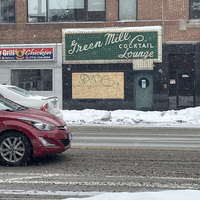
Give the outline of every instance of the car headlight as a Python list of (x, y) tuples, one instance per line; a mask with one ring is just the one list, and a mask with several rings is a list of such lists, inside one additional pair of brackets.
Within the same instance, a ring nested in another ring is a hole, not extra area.
[(46, 123), (39, 121), (37, 121), (30, 119), (19, 118), (19, 120), (20, 120), (31, 125), (36, 128), (40, 130), (47, 131), (53, 131), (55, 128), (55, 126), (51, 124)]

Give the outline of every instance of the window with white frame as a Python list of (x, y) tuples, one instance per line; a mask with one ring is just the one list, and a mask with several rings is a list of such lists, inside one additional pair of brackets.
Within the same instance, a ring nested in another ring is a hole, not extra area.
[(13, 0), (0, 0), (0, 23), (14, 23), (15, 21), (15, 1)]
[(29, 0), (28, 3), (28, 21), (31, 22), (43, 22), (47, 20), (46, 17), (47, 17), (46, 13), (47, 11), (46, 4), (46, 0)]
[(137, 0), (119, 0), (119, 20), (136, 20), (137, 16)]
[(12, 69), (11, 72), (11, 84), (27, 90), (36, 91), (52, 91), (53, 89), (53, 88), (52, 69)]
[(190, 0), (190, 13), (189, 11), (190, 15), (189, 13), (190, 19), (200, 19), (200, 0)]
[(79, 21), (105, 21), (106, 17), (104, 16), (106, 15), (105, 8), (105, 0), (28, 0), (28, 22), (58, 22)]

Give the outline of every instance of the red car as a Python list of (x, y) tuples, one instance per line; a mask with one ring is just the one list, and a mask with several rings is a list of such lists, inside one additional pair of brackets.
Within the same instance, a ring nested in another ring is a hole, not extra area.
[(0, 162), (2, 165), (17, 166), (26, 164), (29, 160), (33, 157), (43, 156), (53, 154), (60, 153), (70, 148), (71, 144), (72, 135), (64, 120), (54, 115), (47, 112), (22, 106), (4, 98), (0, 98)]

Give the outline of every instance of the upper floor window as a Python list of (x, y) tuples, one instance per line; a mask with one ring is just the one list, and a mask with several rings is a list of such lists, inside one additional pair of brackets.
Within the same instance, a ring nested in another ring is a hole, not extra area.
[(14, 0), (0, 0), (0, 23), (14, 23), (15, 21), (15, 5)]
[(119, 20), (136, 20), (137, 16), (137, 0), (119, 0)]
[(78, 21), (105, 21), (106, 17), (104, 16), (106, 15), (105, 8), (105, 0), (28, 0), (28, 22), (57, 22)]
[(190, 0), (190, 19), (200, 19), (200, 0)]

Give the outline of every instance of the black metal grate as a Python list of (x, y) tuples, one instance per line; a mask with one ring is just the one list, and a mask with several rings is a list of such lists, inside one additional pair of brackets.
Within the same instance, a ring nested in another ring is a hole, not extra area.
[(70, 143), (69, 139), (60, 139), (60, 140), (64, 146), (68, 146)]

